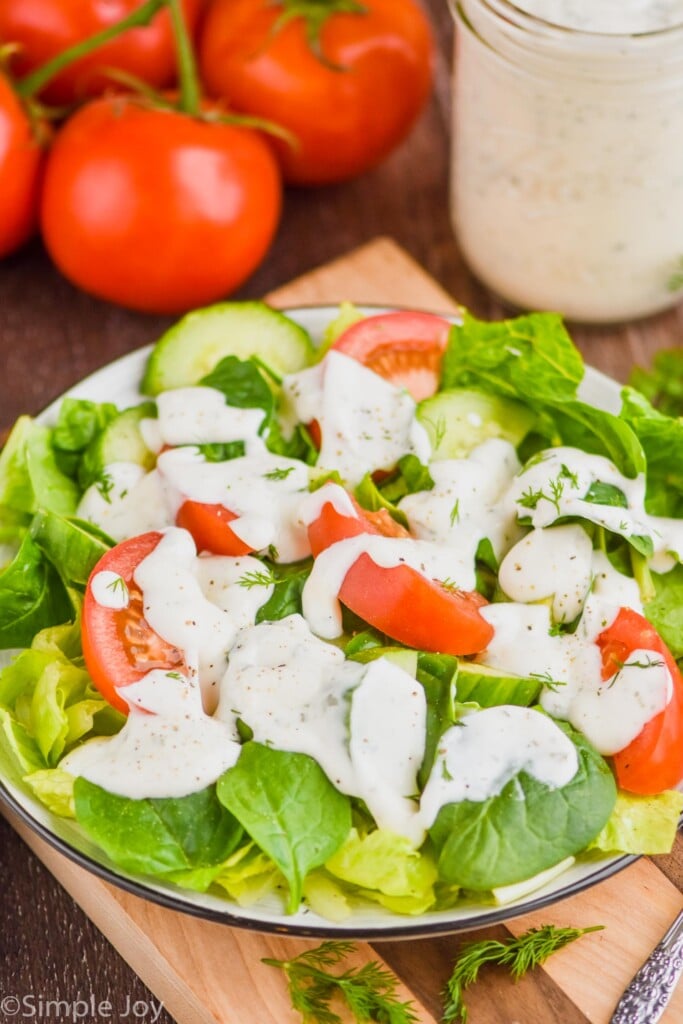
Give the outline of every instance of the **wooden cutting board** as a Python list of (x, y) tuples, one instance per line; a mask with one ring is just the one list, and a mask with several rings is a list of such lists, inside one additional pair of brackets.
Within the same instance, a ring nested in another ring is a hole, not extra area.
[[(547, 923), (577, 927), (602, 924), (605, 930), (583, 937), (514, 986), (501, 970), (485, 971), (467, 997), (471, 1024), (606, 1024), (624, 987), (683, 906), (683, 894), (652, 861), (643, 858), (604, 883), (548, 909), (495, 928), (465, 936), (357, 946), (356, 963), (379, 959), (396, 971), (401, 981), (401, 998), (412, 999), (420, 1024), (433, 1024), (440, 1019), (441, 992), (461, 942), (485, 935), (501, 937)], [(282, 973), (260, 962), (263, 956), (288, 958), (318, 942), (255, 933), (206, 922), (153, 905), (101, 881), (53, 850), (22, 824), (11, 822), (35, 853), (130, 964), (179, 1024), (296, 1024), (301, 1018), (290, 1007)], [(290, 306), (350, 300), (372, 303), (393, 303), (444, 312), (454, 309), (455, 302), (391, 240), (380, 239), (281, 288), (267, 298), (276, 306)], [(683, 1021), (683, 989), (681, 985), (662, 1019), (667, 1024)]]

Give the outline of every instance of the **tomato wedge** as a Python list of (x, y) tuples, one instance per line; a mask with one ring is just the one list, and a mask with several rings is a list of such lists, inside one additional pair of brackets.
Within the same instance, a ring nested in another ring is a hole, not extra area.
[(672, 698), (664, 710), (652, 718), (629, 745), (614, 755), (613, 760), (618, 784), (623, 790), (644, 795), (651, 795), (676, 787), (683, 779), (683, 679), (674, 658), (651, 623), (632, 608), (621, 608), (614, 622), (600, 634), (597, 641), (602, 653), (602, 676), (604, 681), (613, 676), (635, 650), (650, 650), (663, 658), (671, 675), (673, 686)]
[[(105, 699), (124, 714), (128, 713), (128, 704), (117, 694), (117, 689), (136, 682), (154, 668), (187, 673), (187, 668), (182, 651), (159, 636), (144, 618), (142, 592), (133, 579), (135, 570), (142, 560), (154, 550), (162, 536), (160, 532), (150, 532), (122, 542), (106, 553), (92, 570), (85, 592), (82, 623), (82, 643), (86, 667), (96, 687)], [(93, 579), (102, 572), (111, 572), (122, 578), (128, 591), (128, 605), (123, 608), (111, 608), (97, 601), (93, 592)]]
[(434, 394), (438, 389), (442, 356), (447, 344), (451, 324), (443, 318), (430, 313), (399, 311), (367, 317), (358, 321), (345, 330), (334, 343), (333, 348), (357, 360), (387, 380), (406, 389), (417, 402)]
[(243, 541), (231, 528), (228, 524), (239, 517), (221, 504), (209, 504), (188, 500), (181, 505), (176, 517), (176, 525), (185, 529), (193, 536), (198, 552), (206, 551), (219, 555), (239, 556), (251, 553), (255, 549)]
[[(367, 553), (362, 553), (346, 574), (339, 593), (339, 600), (361, 618), (390, 637), (412, 648), (456, 655), (473, 654), (485, 649), (493, 634), (493, 629), (478, 610), (488, 602), (477, 592), (454, 590), (426, 577), (407, 565), (399, 565), (386, 568), (377, 565)], [(371, 513), (364, 510), (351, 498), (358, 516), (344, 515), (330, 502), (324, 503), (318, 516), (308, 527), (309, 540), (315, 556), (336, 542), (363, 534), (411, 538), (407, 531), (393, 520), (386, 510)]]

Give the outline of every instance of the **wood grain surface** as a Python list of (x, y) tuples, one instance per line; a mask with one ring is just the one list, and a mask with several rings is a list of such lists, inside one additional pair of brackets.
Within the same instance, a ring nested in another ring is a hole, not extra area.
[[(288, 191), (280, 232), (266, 261), (237, 297), (257, 297), (379, 235), (391, 235), (449, 293), (481, 316), (499, 317), (504, 309), (470, 275), (455, 244), (448, 217), (448, 158), (452, 30), (445, 0), (424, 0), (434, 27), (437, 50), (433, 99), (407, 142), (374, 172), (340, 187)], [(163, 1008), (157, 1017), (152, 994), (5, 821), (0, 819), (0, 994), (33, 998), (23, 1018), (0, 1010), (0, 1023), (29, 1018), (39, 999), (109, 1001), (114, 1009), (108, 1019), (121, 1021), (137, 1019), (172, 1024), (172, 1015)], [(53, 269), (38, 240), (0, 265), (0, 428), (9, 426), (20, 412), (34, 413), (88, 372), (154, 338), (169, 324), (168, 318), (137, 315), (96, 300), (74, 289)], [(468, 1002), (473, 1024), (571, 1024), (588, 1019), (590, 1008), (580, 1007), (563, 992), (561, 975), (569, 950), (548, 962), (548, 969), (515, 986), (494, 971), (493, 983), (474, 987)], [(679, 308), (642, 322), (597, 329), (577, 326), (572, 332), (588, 361), (623, 382), (634, 363), (648, 363), (658, 349), (682, 343), (683, 307)], [(653, 902), (666, 877), (679, 892), (683, 885), (683, 850), (679, 844), (672, 855), (655, 859), (660, 873), (629, 891), (627, 905), (617, 893), (614, 903), (626, 909), (625, 924), (579, 942), (585, 975), (601, 975), (600, 947), (608, 942), (619, 946), (639, 928), (643, 908)], [(448, 938), (427, 942), (382, 945), (381, 954), (404, 973), (406, 960), (413, 969), (413, 990), (432, 1014), (438, 1016), (438, 992), (458, 947), (458, 941)], [(93, 1012), (81, 1019), (94, 1024), (106, 1018)], [(555, 908), (571, 917), (572, 901)], [(670, 1011), (669, 1021), (683, 1020), (683, 1011)], [(394, 281), (402, 298), (404, 281)], [(59, 1019), (43, 1010), (42, 1019)]]

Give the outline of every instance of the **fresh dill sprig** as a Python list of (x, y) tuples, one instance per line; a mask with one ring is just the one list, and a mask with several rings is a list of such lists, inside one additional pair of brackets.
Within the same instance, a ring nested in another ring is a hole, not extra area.
[(269, 568), (265, 568), (260, 571), (251, 571), (247, 572), (237, 580), (238, 585), (247, 589), (251, 589), (257, 586), (269, 586), (277, 583), (277, 578), (273, 570)]
[(545, 925), (538, 928), (533, 928), (519, 936), (506, 941), (490, 940), (474, 941), (463, 946), (444, 991), (444, 1007), (443, 1024), (466, 1024), (468, 1016), (463, 997), (464, 990), (477, 980), (480, 969), (489, 963), (507, 967), (515, 981), (530, 970), (544, 963), (549, 956), (585, 934), (602, 929), (601, 925), (582, 928), (562, 928), (551, 925)]
[(279, 481), (285, 479), (293, 472), (295, 467), (278, 467), (264, 474), (264, 478), (275, 481)]
[(340, 963), (355, 950), (355, 943), (347, 941), (326, 941), (314, 949), (306, 951), (289, 960), (263, 958), (264, 963), (282, 969), (287, 977), (290, 998), (293, 1008), (301, 1014), (303, 1024), (342, 1024), (342, 1019), (331, 1007), (331, 1000), (340, 995), (359, 1024), (376, 1021), (385, 1024), (417, 1024), (418, 1019), (410, 1003), (401, 1002), (396, 998), (397, 978), (374, 960), (358, 968), (351, 968), (339, 974), (332, 973), (327, 969)]

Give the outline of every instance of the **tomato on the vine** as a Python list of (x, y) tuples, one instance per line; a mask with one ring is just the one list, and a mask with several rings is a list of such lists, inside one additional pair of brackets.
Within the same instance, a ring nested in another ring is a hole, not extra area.
[[(82, 619), (82, 639), (84, 660), (88, 671), (96, 687), (109, 703), (126, 714), (129, 707), (116, 690), (140, 680), (147, 672), (157, 668), (187, 673), (187, 668), (183, 652), (159, 636), (147, 622), (144, 616), (142, 592), (133, 579), (135, 570), (142, 560), (154, 550), (163, 535), (157, 532), (150, 532), (122, 542), (106, 553), (93, 569), (85, 591)], [(110, 607), (98, 601), (93, 592), (93, 580), (102, 572), (113, 573), (112, 581), (119, 577), (124, 583), (118, 584), (128, 597), (124, 608)]]
[(664, 661), (672, 680), (672, 696), (665, 709), (652, 718), (629, 745), (614, 755), (613, 762), (618, 784), (623, 790), (643, 795), (654, 794), (677, 787), (683, 780), (683, 679), (674, 658), (652, 624), (635, 610), (623, 607), (618, 613), (613, 623), (599, 635), (597, 642), (602, 654), (602, 680), (611, 679), (628, 661), (630, 655), (637, 650), (651, 651)]
[[(143, 0), (3, 0), (0, 4), (0, 42), (18, 44), (17, 53), (12, 55), (12, 72), (18, 78), (22, 78), (50, 60), (62, 51), (117, 23), (143, 4)], [(112, 85), (112, 78), (107, 76), (107, 69), (115, 68), (135, 76), (155, 87), (167, 86), (175, 80), (176, 61), (172, 28), (168, 9), (156, 14), (149, 26), (133, 28), (71, 64), (41, 90), (41, 98), (50, 104), (67, 105), (102, 92)], [(182, 0), (185, 17), (191, 31), (196, 25), (203, 0)]]
[[(412, 648), (458, 655), (476, 654), (486, 647), (493, 634), (493, 628), (480, 613), (480, 608), (488, 602), (480, 594), (451, 588), (436, 580), (429, 579), (408, 565), (402, 564), (385, 567), (376, 564), (368, 553), (362, 552), (347, 572), (339, 592), (339, 600), (355, 614), (390, 637)], [(349, 496), (356, 512), (355, 516), (342, 514), (332, 502), (325, 502), (315, 520), (308, 527), (309, 539), (314, 556), (339, 541), (363, 534), (408, 538), (409, 534), (384, 510), (369, 512), (363, 509)]]
[(359, 361), (385, 379), (408, 390), (417, 402), (434, 395), (439, 385), (442, 357), (447, 345), (451, 324), (442, 317), (430, 313), (400, 311), (366, 317), (351, 325), (335, 341), (333, 348)]
[(48, 159), (43, 192), (41, 224), (46, 247), (57, 266), (73, 283), (96, 296), (144, 312), (177, 313), (215, 301), (238, 287), (264, 257), (277, 228), (281, 206), (281, 183), (277, 162), (260, 132), (225, 120), (209, 107), (197, 116), (154, 105), (141, 97), (120, 95), (95, 99), (79, 109), (58, 133)]
[(44, 160), (44, 149), (38, 136), (38, 131), (6, 77), (0, 73), (0, 257), (7, 255), (24, 243), (33, 233), (37, 225), (40, 189)]
[(266, 118), (283, 126), (294, 136), (294, 145), (274, 139), (287, 182), (311, 185), (342, 181), (366, 171), (382, 160), (408, 133), (428, 97), (431, 85), (433, 44), (429, 23), (415, 0), (330, 0), (322, 5), (318, 0), (215, 0), (209, 8), (200, 33), (200, 68), (209, 92), (225, 98), (234, 110)]

